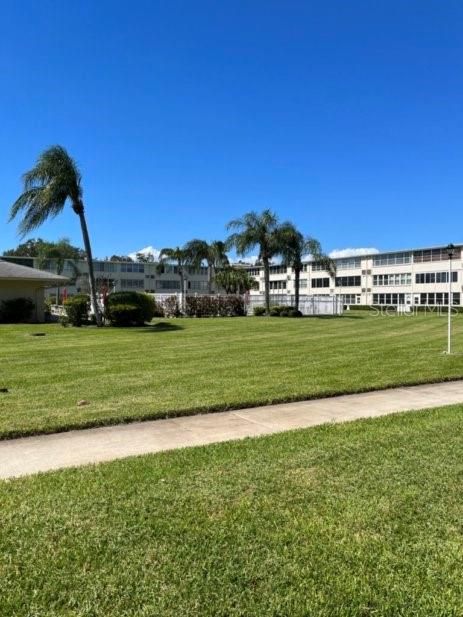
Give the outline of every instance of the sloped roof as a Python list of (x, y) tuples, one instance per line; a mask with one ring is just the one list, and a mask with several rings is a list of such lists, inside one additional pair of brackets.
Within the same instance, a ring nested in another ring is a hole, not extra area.
[(66, 277), (45, 271), (20, 265), (10, 262), (4, 261), (0, 259), (0, 280), (14, 280), (33, 281), (39, 283), (56, 285), (63, 284), (69, 280)]

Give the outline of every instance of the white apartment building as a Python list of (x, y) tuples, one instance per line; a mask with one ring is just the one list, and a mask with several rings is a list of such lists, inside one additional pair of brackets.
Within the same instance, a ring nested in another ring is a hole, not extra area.
[[(458, 306), (462, 303), (463, 279), (462, 245), (455, 245), (452, 261), (445, 246), (420, 249), (412, 249), (335, 259), (337, 271), (334, 278), (315, 261), (305, 262), (300, 281), (300, 296), (340, 296), (346, 305), (389, 305), (432, 306), (448, 304), (449, 280), (449, 269), (451, 264), (451, 284), (452, 304)], [(94, 268), (98, 291), (105, 292), (132, 290), (161, 294), (181, 293), (181, 284), (177, 266), (165, 265), (163, 273), (158, 272), (157, 263), (137, 263), (94, 260)], [(272, 264), (270, 274), (270, 292), (274, 302), (281, 296), (294, 296), (294, 273), (290, 267)], [(84, 260), (76, 263), (79, 274), (75, 278), (75, 268), (72, 263), (67, 261), (62, 272), (63, 276), (76, 279), (74, 283), (66, 286), (66, 294), (71, 295), (81, 292), (88, 292), (87, 265)], [(207, 267), (198, 269), (186, 269), (186, 293), (199, 294), (208, 292)], [(250, 291), (251, 296), (262, 295), (264, 291), (263, 267), (241, 264), (237, 267), (245, 268), (258, 281), (258, 289)], [(39, 268), (38, 260), (34, 258), (17, 257), (4, 259), (26, 266)], [(57, 273), (56, 260), (51, 260), (40, 269)], [(56, 298), (57, 289), (48, 291), (49, 297)]]
[[(319, 263), (311, 261), (305, 263), (300, 282), (300, 295), (341, 296), (345, 305), (386, 305), (435, 306), (448, 304), (449, 282), (449, 270), (451, 265), (451, 283), (452, 305), (460, 306), (463, 282), (462, 245), (456, 245), (450, 261), (447, 246), (405, 250), (336, 259), (336, 276), (332, 277)], [(270, 273), (270, 292), (276, 301), (279, 295), (294, 295), (294, 274), (292, 269), (281, 265), (272, 265)], [(253, 290), (251, 294), (264, 294), (264, 279), (263, 268), (258, 266), (248, 266), (248, 271), (259, 284), (258, 290)]]

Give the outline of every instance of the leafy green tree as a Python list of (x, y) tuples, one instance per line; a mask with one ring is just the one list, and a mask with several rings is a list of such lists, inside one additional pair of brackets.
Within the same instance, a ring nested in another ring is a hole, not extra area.
[(227, 267), (218, 271), (215, 276), (215, 281), (216, 285), (224, 290), (228, 294), (243, 294), (253, 289), (258, 288), (258, 282), (243, 268), (231, 267)]
[(109, 258), (106, 258), (106, 261), (123, 262), (133, 262), (133, 260), (131, 257), (122, 255), (113, 255)]
[(266, 314), (269, 315), (270, 311), (270, 267), (271, 259), (280, 253), (282, 247), (281, 226), (275, 213), (268, 209), (261, 213), (257, 213), (253, 211), (249, 212), (239, 219), (233, 220), (228, 224), (227, 230), (237, 230), (230, 235), (227, 241), (227, 247), (234, 247), (239, 256), (244, 256), (257, 247), (259, 251), (259, 259), (262, 264), (264, 271), (264, 282), (265, 304)]
[(74, 212), (79, 218), (88, 267), (88, 274), (90, 291), (91, 305), (98, 325), (102, 325), (101, 314), (97, 299), (91, 247), (84, 207), (81, 175), (75, 162), (63, 147), (57, 145), (51, 147), (40, 154), (35, 166), (23, 175), (24, 191), (11, 207), (10, 220), (22, 213), (22, 219), (19, 225), (19, 231), (22, 236), (37, 228), (47, 220), (55, 217), (62, 212), (67, 201), (69, 201)]
[[(66, 265), (71, 269), (72, 275), (69, 279), (69, 284), (74, 284), (81, 273), (79, 269), (74, 248), (69, 243), (68, 239), (64, 238), (56, 243), (44, 243), (40, 248), (37, 257), (39, 268), (52, 270), (61, 276)], [(56, 302), (59, 303), (60, 293), (60, 288), (57, 286), (57, 297)]]
[(85, 253), (81, 248), (71, 245), (68, 238), (63, 238), (57, 241), (59, 242), (45, 241), (40, 238), (36, 239), (32, 238), (18, 245), (16, 248), (7, 250), (3, 252), (3, 256), (12, 256), (36, 258), (48, 250), (51, 250), (58, 247), (64, 258), (76, 260), (85, 259), (86, 257)]
[(199, 268), (203, 262), (207, 262), (207, 269), (208, 293), (211, 294), (213, 290), (212, 287), (215, 273), (220, 269), (224, 268), (230, 264), (226, 252), (226, 246), (224, 242), (220, 241), (214, 241), (208, 244), (205, 240), (193, 239), (185, 245), (184, 249), (189, 255), (189, 259), (194, 268)]
[(336, 272), (335, 262), (322, 252), (320, 241), (310, 237), (306, 237), (291, 223), (284, 223), (279, 230), (280, 254), (282, 258), (282, 263), (287, 266), (292, 267), (295, 275), (295, 308), (299, 310), (300, 286), (300, 275), (303, 269), (303, 257), (310, 255), (313, 260), (321, 263), (323, 267), (333, 277)]
[(148, 254), (140, 252), (136, 252), (136, 261), (139, 263), (154, 263), (154, 257), (152, 254)]

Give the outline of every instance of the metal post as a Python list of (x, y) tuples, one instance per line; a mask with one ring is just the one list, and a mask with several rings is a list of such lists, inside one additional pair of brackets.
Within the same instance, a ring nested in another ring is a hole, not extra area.
[(449, 256), (449, 270), (448, 274), (449, 278), (448, 293), (448, 338), (447, 353), (450, 354), (451, 352), (451, 310), (452, 300), (451, 291), (452, 287), (451, 283), (452, 269), (452, 258), (453, 257)]
[(452, 260), (454, 253), (454, 245), (450, 243), (447, 247), (447, 251), (449, 260), (448, 281), (448, 310), (447, 345), (447, 354), (451, 354), (451, 321), (452, 293)]

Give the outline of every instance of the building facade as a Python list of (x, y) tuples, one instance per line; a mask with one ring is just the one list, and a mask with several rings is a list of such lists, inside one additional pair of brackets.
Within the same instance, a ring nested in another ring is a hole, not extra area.
[[(438, 247), (397, 251), (335, 259), (336, 275), (332, 276), (317, 262), (309, 261), (304, 264), (300, 282), (300, 295), (341, 296), (345, 305), (375, 305), (436, 306), (448, 304), (449, 278), (453, 305), (460, 306), (462, 299), (463, 272), (462, 265), (462, 245), (456, 245), (450, 261), (447, 247)], [(294, 274), (291, 268), (279, 265), (272, 265), (270, 272), (270, 292), (273, 296), (284, 295), (294, 295)], [(249, 266), (248, 271), (259, 284), (259, 288), (250, 294), (264, 294), (264, 279), (263, 268), (258, 266)]]
[[(318, 262), (306, 261), (300, 280), (300, 296), (339, 296), (345, 305), (375, 305), (436, 306), (448, 304), (449, 282), (449, 270), (451, 265), (451, 300), (453, 305), (458, 306), (462, 303), (463, 279), (462, 245), (456, 245), (450, 261), (446, 246), (386, 252), (335, 259), (336, 275), (332, 277)], [(156, 263), (138, 263), (95, 260), (94, 265), (97, 288), (100, 293), (107, 292), (132, 290), (158, 294), (172, 294), (181, 292), (181, 280), (176, 265), (166, 265), (161, 273)], [(60, 274), (73, 281), (64, 288), (49, 290), (48, 295), (54, 299), (66, 289), (66, 295), (88, 292), (87, 265), (85, 261), (72, 262), (67, 260)], [(293, 268), (275, 264), (270, 267), (270, 294), (275, 302), (279, 296), (293, 296), (295, 291)], [(186, 294), (203, 294), (208, 292), (207, 267), (197, 269), (187, 268), (185, 276)], [(250, 292), (251, 296), (264, 295), (264, 275), (262, 266), (240, 264), (236, 267), (245, 268), (258, 284), (258, 288)], [(30, 267), (39, 268), (38, 260), (34, 258), (2, 258)], [(57, 273), (57, 260), (51, 260), (46, 264), (41, 264), (41, 269)]]

